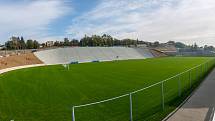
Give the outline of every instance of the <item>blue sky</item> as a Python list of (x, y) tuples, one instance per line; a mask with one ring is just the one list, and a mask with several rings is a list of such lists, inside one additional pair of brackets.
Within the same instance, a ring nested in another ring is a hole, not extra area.
[(201, 45), (207, 44), (211, 45), (215, 45), (215, 2), (214, 0), (6, 0), (0, 0), (0, 43), (4, 43), (11, 36), (23, 36), (27, 39), (28, 38), (36, 39), (42, 42), (49, 40), (62, 40), (64, 37), (75, 38), (79, 39), (85, 35), (99, 34), (100, 35), (106, 33), (118, 38), (131, 38), (135, 39), (137, 38), (148, 41), (154, 41), (158, 40), (164, 42), (171, 40), (179, 41), (191, 44), (195, 42)]

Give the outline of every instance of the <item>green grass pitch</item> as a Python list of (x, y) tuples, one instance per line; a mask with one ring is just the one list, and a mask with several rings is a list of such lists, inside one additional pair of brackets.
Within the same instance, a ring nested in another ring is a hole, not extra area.
[[(131, 92), (142, 88), (163, 80), (209, 60), (213, 58), (201, 57), (168, 57), (166, 58), (159, 58), (140, 60), (112, 61), (114, 62), (87, 63), (70, 65), (70, 70), (66, 70), (62, 65), (58, 65), (41, 67), (30, 68), (13, 71), (0, 75), (0, 120), (3, 121), (13, 120), (18, 121), (72, 121), (72, 106), (75, 105), (90, 103), (110, 98)], [(134, 121), (153, 120), (158, 120), (163, 118), (179, 104), (189, 91), (188, 74), (181, 75), (181, 86), (183, 95), (180, 99), (178, 96), (178, 79), (174, 79), (164, 84), (165, 102), (165, 111), (162, 110), (161, 101), (161, 89), (160, 85), (154, 87), (142, 92), (133, 95), (133, 115)], [(125, 97), (120, 99), (96, 105), (75, 109), (76, 121), (129, 121), (129, 97)], [(192, 77), (193, 84), (201, 70), (197, 69), (195, 72), (191, 72), (191, 75), (198, 75)]]

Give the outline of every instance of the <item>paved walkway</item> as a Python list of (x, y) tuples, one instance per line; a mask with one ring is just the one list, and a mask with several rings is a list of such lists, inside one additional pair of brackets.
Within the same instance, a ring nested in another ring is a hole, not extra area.
[(33, 67), (44, 66), (46, 65), (44, 64), (32, 64), (34, 65), (29, 65), (21, 66), (13, 67), (0, 70), (0, 74), (4, 73), (15, 70), (20, 69)]
[(214, 117), (215, 98), (215, 68), (203, 82), (200, 86), (187, 102), (174, 114), (166, 121), (215, 121), (213, 115)]

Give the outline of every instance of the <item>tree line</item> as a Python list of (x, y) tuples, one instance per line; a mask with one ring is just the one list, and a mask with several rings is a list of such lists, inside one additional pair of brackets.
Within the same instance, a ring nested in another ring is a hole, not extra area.
[(201, 50), (210, 51), (215, 51), (215, 50), (214, 46), (210, 46), (206, 45), (202, 46), (199, 46), (195, 43), (191, 45), (187, 45), (181, 42), (169, 41), (166, 43), (174, 46), (175, 46), (175, 47), (180, 49), (183, 50), (188, 51), (186, 50), (193, 51)]
[(11, 37), (10, 40), (5, 43), (5, 46), (7, 50), (23, 49), (38, 49), (40, 45), (38, 41), (30, 39), (29, 38), (26, 42), (23, 37)]
[[(96, 35), (88, 36), (85, 35), (84, 37), (79, 40), (75, 39), (69, 40), (68, 38), (64, 38), (64, 40), (62, 41), (54, 41), (52, 46), (60, 47), (63, 46), (78, 46), (83, 47), (90, 46), (88, 47), (101, 46), (107, 47), (114, 46), (128, 46), (140, 44), (141, 44), (145, 43), (142, 41), (131, 39), (122, 39), (122, 40), (114, 38), (112, 36), (105, 34), (101, 35), (103, 36)], [(40, 47), (41, 44), (41, 47), (47, 47), (47, 44), (45, 43), (40, 44), (39, 42), (35, 40), (29, 39), (26, 42), (22, 36), (20, 37), (16, 37), (12, 36), (9, 41), (8, 40), (5, 44), (6, 49), (10, 50), (21, 49), (36, 49)]]
[[(112, 37), (112, 36), (105, 34), (101, 35), (103, 36), (96, 35), (88, 36), (84, 35), (86, 36), (80, 39), (81, 40), (73, 39), (71, 41), (67, 38), (64, 38), (64, 41), (56, 41), (54, 42), (54, 46), (79, 46), (83, 47), (90, 46), (88, 47), (101, 46), (127, 46), (139, 44), (143, 41), (138, 41), (138, 38), (137, 40), (129, 39), (124, 39), (120, 40)], [(45, 46), (45, 43), (44, 44)]]
[[(205, 45), (204, 47), (199, 47), (196, 43), (192, 45), (187, 45), (181, 42), (169, 41), (166, 43), (159, 43), (159, 41), (152, 42), (140, 41), (137, 39), (118, 39), (106, 34), (104, 34), (100, 36), (99, 35), (85, 36), (79, 40), (75, 39), (69, 40), (71, 39), (66, 38), (65, 37), (63, 41), (51, 41), (54, 43), (51, 46), (59, 47), (64, 46), (71, 46), (90, 47), (101, 46), (105, 47), (116, 46), (136, 46), (140, 44), (143, 44), (149, 47), (158, 47), (164, 45), (162, 44), (171, 45), (177, 48), (186, 49), (195, 51), (196, 50), (202, 49), (212, 51), (214, 51), (215, 49), (213, 46), (209, 46)], [(10, 40), (5, 43), (5, 45), (6, 49), (10, 50), (19, 49), (38, 49), (40, 46), (45, 48), (46, 47), (50, 47), (50, 45), (49, 46), (45, 43), (40, 44), (39, 42), (35, 40), (29, 39), (26, 42), (23, 37), (14, 37), (14, 36), (10, 38)]]

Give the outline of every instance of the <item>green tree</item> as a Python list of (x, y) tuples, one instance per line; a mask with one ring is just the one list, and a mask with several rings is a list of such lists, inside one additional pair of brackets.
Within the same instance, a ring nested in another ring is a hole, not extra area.
[(27, 39), (26, 45), (27, 49), (33, 49), (34, 48), (34, 44), (33, 40), (29, 39), (28, 41)]
[(38, 49), (40, 45), (38, 41), (34, 40), (33, 43), (33, 49)]
[(79, 41), (77, 39), (73, 39), (70, 41), (70, 45), (73, 46), (78, 46), (79, 45)]
[(90, 46), (88, 45), (92, 44), (92, 37), (89, 37), (85, 35), (85, 37), (80, 40), (80, 46)]
[(185, 48), (187, 46), (185, 44), (180, 42), (176, 42), (175, 45), (176, 48)]
[(64, 38), (64, 46), (70, 46), (70, 43), (68, 38)]
[(13, 45), (13, 42), (12, 41), (8, 41), (5, 43), (6, 49), (10, 50), (15, 49)]
[(160, 45), (159, 41), (155, 41), (154, 44), (155, 47), (158, 47)]
[(20, 41), (20, 45), (21, 49), (26, 49), (26, 44), (23, 37), (21, 37)]

